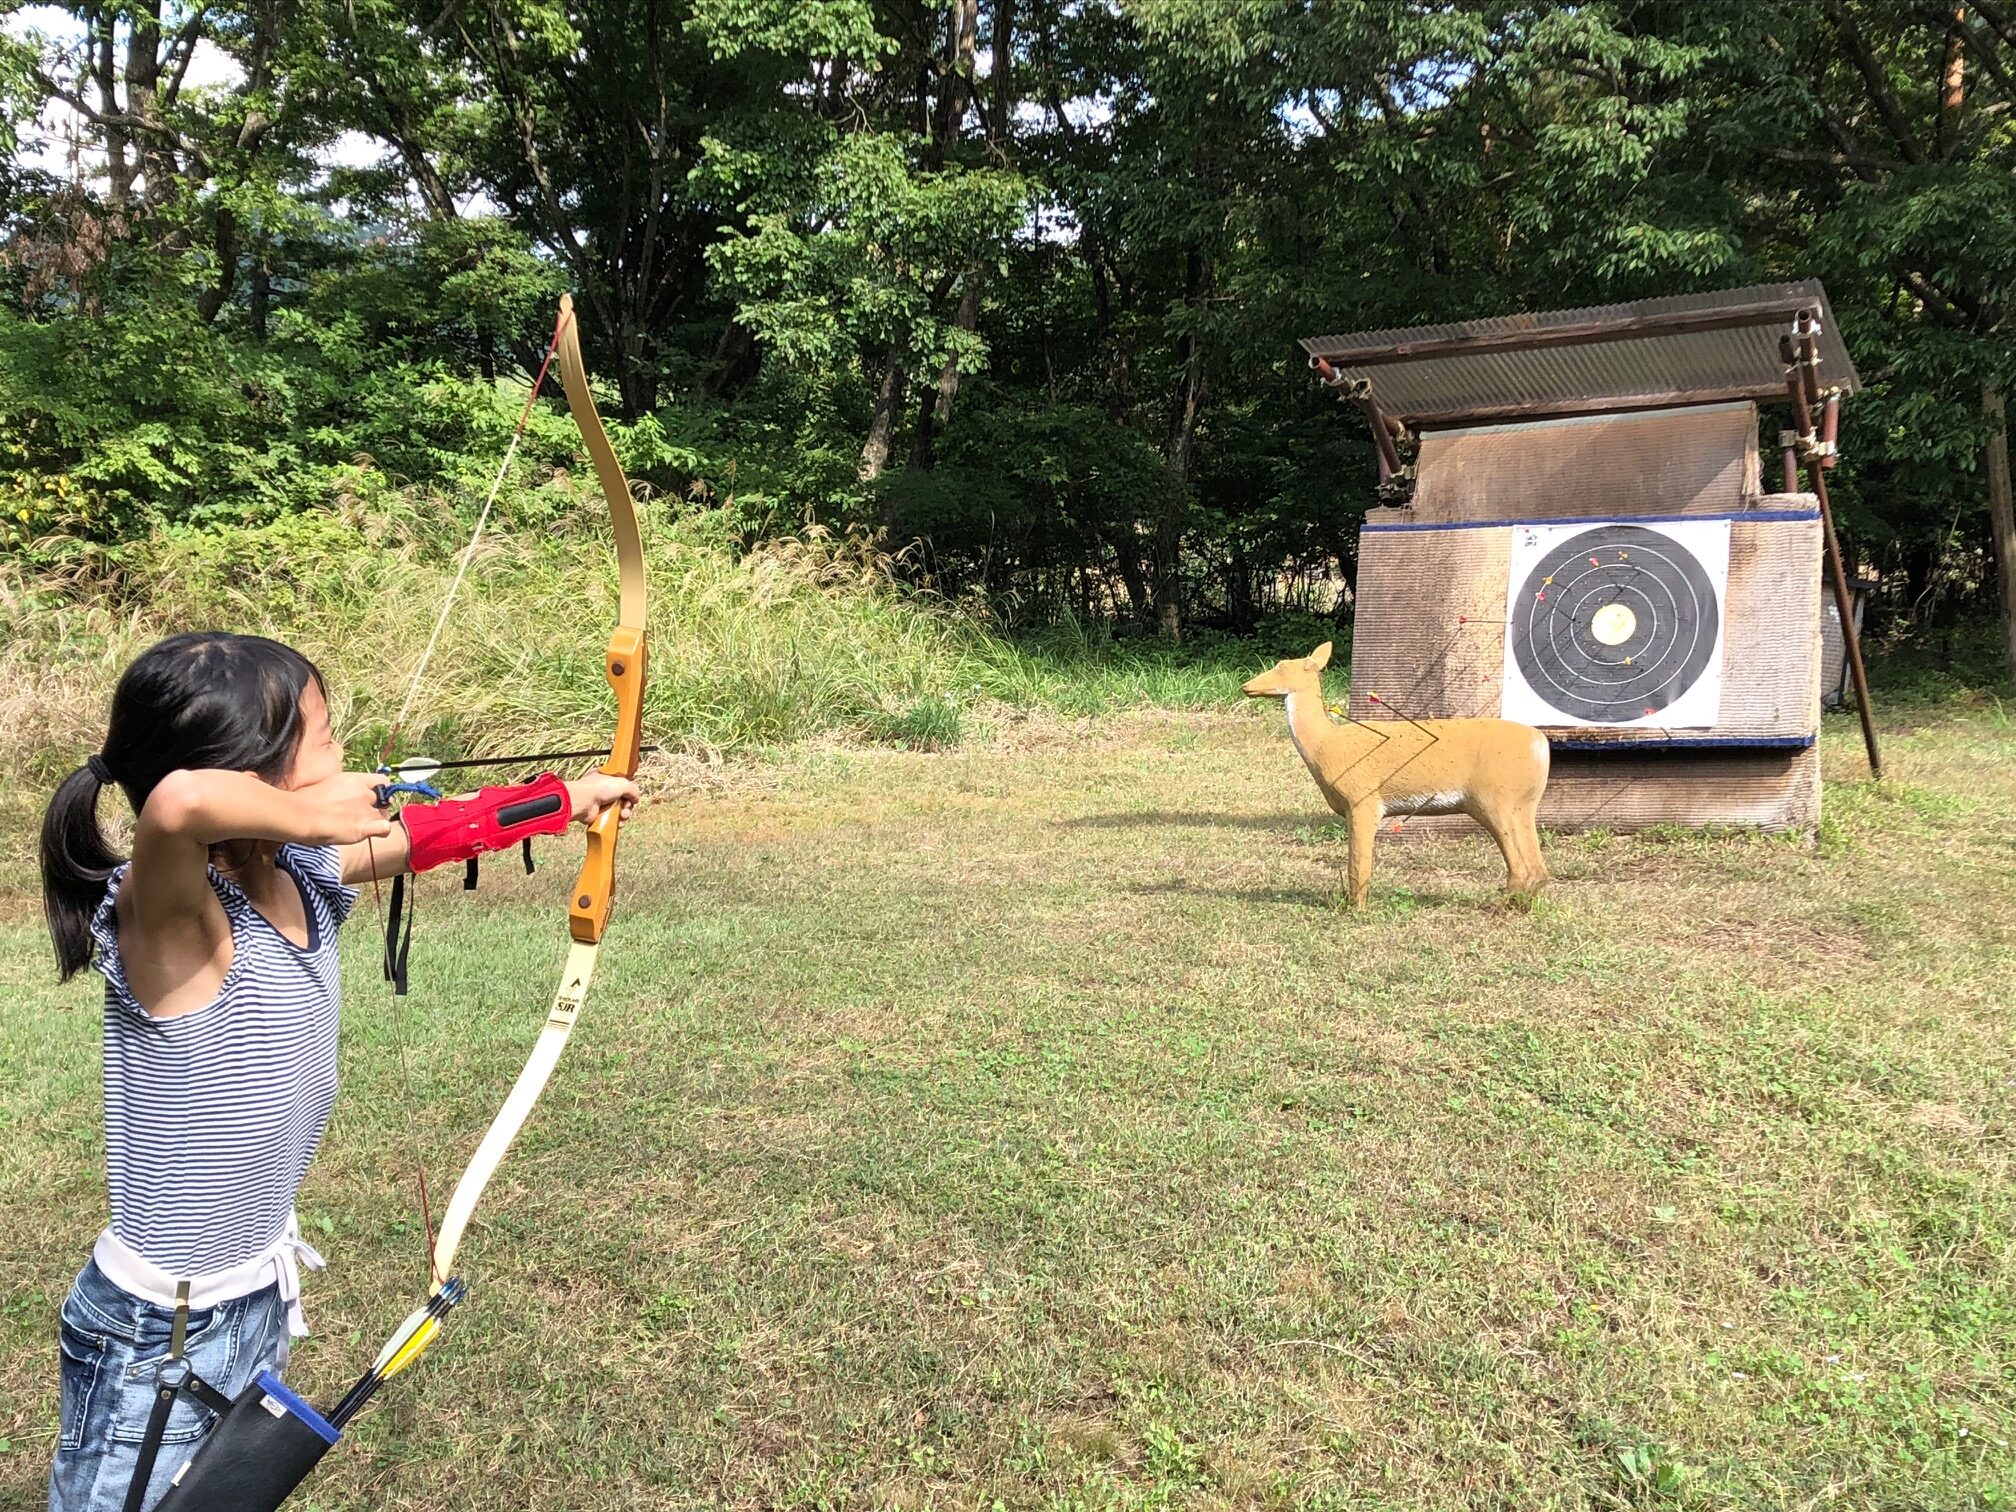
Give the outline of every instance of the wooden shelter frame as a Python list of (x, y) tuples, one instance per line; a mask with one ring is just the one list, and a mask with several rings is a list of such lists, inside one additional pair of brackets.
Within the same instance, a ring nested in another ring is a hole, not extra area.
[[(1325, 384), (1361, 413), (1373, 436), (1382, 495), (1405, 494), (1412, 477), (1400, 458), (1400, 444), (1411, 438), (1406, 421), (1423, 424), (1586, 415), (1735, 399), (1790, 404), (1794, 425), (1779, 434), (1784, 492), (1796, 492), (1801, 465), (1820, 512), (1829, 585), (1840, 619), (1870, 770), (1880, 778), (1882, 763), (1863, 657), (1826, 481), (1839, 459), (1839, 411), (1843, 388), (1821, 386), (1823, 307), (1808, 285), (1791, 292), (1704, 308), (1609, 314), (1546, 325), (1493, 326), (1472, 330), (1441, 328), (1416, 340), (1400, 339), (1367, 346), (1335, 345), (1316, 338), (1304, 342), (1310, 365)], [(1665, 393), (1606, 394), (1593, 390), (1575, 397), (1474, 405), (1452, 404), (1409, 412), (1404, 421), (1390, 413), (1378, 400), (1376, 380), (1356, 371), (1425, 359), (1516, 353), (1756, 327), (1778, 327), (1781, 376)]]

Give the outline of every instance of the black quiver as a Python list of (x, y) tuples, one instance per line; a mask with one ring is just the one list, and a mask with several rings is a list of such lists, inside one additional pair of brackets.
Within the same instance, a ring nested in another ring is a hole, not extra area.
[(154, 1512), (274, 1512), (340, 1438), (340, 1432), (270, 1372), (262, 1372), (235, 1398), (188, 1462), (178, 1472)]

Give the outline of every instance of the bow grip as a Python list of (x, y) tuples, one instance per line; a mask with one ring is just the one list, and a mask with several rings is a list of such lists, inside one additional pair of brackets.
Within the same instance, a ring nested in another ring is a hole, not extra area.
[(614, 866), (618, 826), (621, 821), (620, 804), (607, 810), (587, 827), (587, 852), (577, 878), (569, 915), (570, 937), (583, 944), (598, 944), (613, 907)]
[[(610, 755), (600, 769), (606, 775), (634, 777), (640, 752), (646, 643), (641, 629), (620, 625), (608, 644), (604, 673), (617, 698), (618, 716)], [(585, 857), (576, 879), (569, 911), (570, 937), (580, 944), (598, 944), (612, 911), (615, 880), (615, 857), (621, 814), (619, 805), (610, 807), (588, 826)]]

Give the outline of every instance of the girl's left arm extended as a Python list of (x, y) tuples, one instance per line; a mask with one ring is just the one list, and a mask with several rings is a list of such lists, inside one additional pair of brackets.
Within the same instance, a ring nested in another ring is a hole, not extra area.
[[(611, 806), (619, 805), (627, 822), (641, 794), (634, 781), (596, 772), (575, 781), (556, 783), (550, 777), (514, 788), (488, 788), (447, 801), (476, 828), (492, 808), (507, 813), (516, 800), (545, 786), (564, 791), (569, 820), (579, 823), (591, 823)], [(401, 818), (412, 812), (414, 824), (396, 823), (387, 837), (340, 847), (344, 882), (352, 884), (391, 878), (414, 870), (414, 830), (422, 831), (429, 839), (419, 869), (427, 869), (444, 859), (437, 825), (430, 822), (437, 817), (432, 805), (408, 806)], [(459, 859), (492, 846), (455, 847), (451, 840), (447, 848)], [(542, 826), (528, 833), (546, 833)]]

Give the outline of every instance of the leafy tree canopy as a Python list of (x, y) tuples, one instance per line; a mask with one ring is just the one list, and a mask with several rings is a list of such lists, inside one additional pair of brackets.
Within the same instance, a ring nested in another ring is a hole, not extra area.
[[(1295, 336), (1811, 276), (1824, 278), (1869, 390), (1850, 410), (1839, 501), (1853, 554), (1885, 575), (1896, 614), (1952, 616), (1995, 592), (1982, 458), (2016, 362), (2006, 323), (2016, 282), (2016, 10), (2003, 1), (1373, 0), (519, 0), (477, 9), (362, 0), (186, 5), (65, 5), (66, 27), (9, 28), (0, 53), (0, 499), (11, 549), (38, 557), (99, 550), (153, 524), (257, 522), (387, 485), (459, 491), (482, 471), (544, 345), (555, 293), (573, 288), (634, 469), (666, 494), (725, 508), (753, 538), (818, 522), (886, 529), (934, 587), (1017, 620), (1086, 615), (1170, 630), (1340, 602), (1373, 469), (1368, 441), (1301, 367)], [(37, 120), (69, 122), (69, 159)]]

